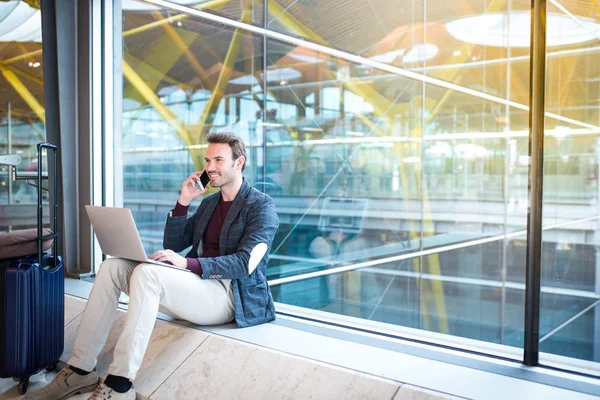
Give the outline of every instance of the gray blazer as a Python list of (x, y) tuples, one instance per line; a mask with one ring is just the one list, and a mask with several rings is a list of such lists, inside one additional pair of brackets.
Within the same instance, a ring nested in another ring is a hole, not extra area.
[[(272, 295), (266, 281), (266, 268), (273, 239), (279, 223), (273, 200), (269, 196), (251, 187), (244, 178), (242, 185), (227, 214), (221, 230), (219, 243), (220, 257), (199, 258), (202, 270), (202, 279), (231, 279), (234, 293), (235, 321), (239, 327), (247, 327), (275, 320), (275, 311)], [(179, 252), (192, 245), (186, 257), (195, 257), (202, 252), (202, 239), (209, 221), (221, 196), (220, 192), (204, 198), (193, 216), (168, 217), (165, 228), (163, 244), (164, 248)], [(253, 272), (248, 276), (248, 263), (251, 250), (261, 242), (267, 244), (268, 249), (266, 254)]]

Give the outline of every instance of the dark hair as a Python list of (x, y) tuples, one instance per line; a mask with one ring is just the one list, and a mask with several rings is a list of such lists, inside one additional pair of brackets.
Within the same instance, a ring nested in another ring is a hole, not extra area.
[(242, 167), (242, 171), (244, 171), (246, 163), (247, 158), (247, 154), (245, 145), (241, 138), (237, 137), (232, 133), (212, 133), (207, 136), (208, 144), (228, 144), (232, 151), (234, 161), (243, 155), (245, 159)]

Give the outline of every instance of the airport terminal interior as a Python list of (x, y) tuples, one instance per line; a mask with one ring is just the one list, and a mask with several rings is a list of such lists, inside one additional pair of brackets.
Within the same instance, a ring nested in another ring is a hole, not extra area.
[[(273, 197), (280, 223), (270, 254), (267, 276), (279, 316), (275, 324), (267, 324), (245, 337), (244, 329), (202, 331), (166, 319), (159, 322), (203, 333), (224, 347), (248, 344), (315, 362), (417, 390), (403, 397), (400, 391), (328, 392), (324, 380), (311, 392), (260, 392), (260, 398), (525, 398), (593, 398), (600, 395), (600, 6), (597, 0), (203, 0), (92, 0), (74, 1), (4, 0), (0, 2), (0, 154), (16, 154), (23, 157), (16, 174), (48, 169), (46, 156), (38, 166), (36, 143), (48, 141), (60, 147), (61, 250), (65, 259), (68, 305), (80, 313), (103, 256), (82, 208), (87, 204), (130, 208), (147, 254), (162, 249), (165, 218), (178, 199), (182, 181), (193, 172), (203, 170), (208, 134), (229, 131), (243, 139), (249, 152), (244, 176), (250, 185)], [(333, 335), (340, 352), (376, 357), (377, 349), (433, 360), (439, 367), (415, 366), (425, 376), (448, 364), (462, 366), (455, 378), (434, 383), (376, 371), (319, 357), (283, 340), (305, 331), (323, 355)], [(12, 167), (0, 165), (0, 233), (36, 227), (37, 190), (26, 180), (13, 180)], [(542, 165), (536, 171), (542, 185), (532, 187), (532, 75), (542, 78)], [(545, 37), (541, 64), (534, 64), (531, 42), (533, 4), (544, 4)], [(528, 312), (528, 256), (539, 250), (539, 304)], [(467, 386), (479, 384), (469, 369), (537, 386), (512, 393), (502, 380), (471, 392)], [(539, 319), (535, 366), (525, 366), (526, 317)], [(528, 214), (538, 193), (541, 197), (541, 242), (531, 247)], [(165, 396), (166, 384), (138, 394), (144, 398), (195, 398)], [(224, 394), (196, 398), (241, 398), (239, 386)], [(44, 198), (46, 216), (50, 215), (50, 195)]]

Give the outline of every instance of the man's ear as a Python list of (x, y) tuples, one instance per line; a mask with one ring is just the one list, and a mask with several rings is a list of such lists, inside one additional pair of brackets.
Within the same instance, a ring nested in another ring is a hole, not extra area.
[(237, 166), (241, 169), (244, 164), (246, 160), (247, 159), (243, 156), (240, 156), (236, 161)]

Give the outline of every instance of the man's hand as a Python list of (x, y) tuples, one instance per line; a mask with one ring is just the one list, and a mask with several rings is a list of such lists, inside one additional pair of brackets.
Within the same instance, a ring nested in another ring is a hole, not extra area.
[(182, 184), (180, 197), (178, 201), (182, 206), (189, 206), (190, 203), (208, 190), (206, 186), (203, 191), (198, 190), (196, 184), (200, 179), (200, 177), (203, 171), (196, 171), (189, 176)]
[(149, 258), (156, 261), (164, 262), (183, 269), (187, 269), (187, 261), (185, 257), (183, 257), (171, 250), (161, 250), (152, 254)]

